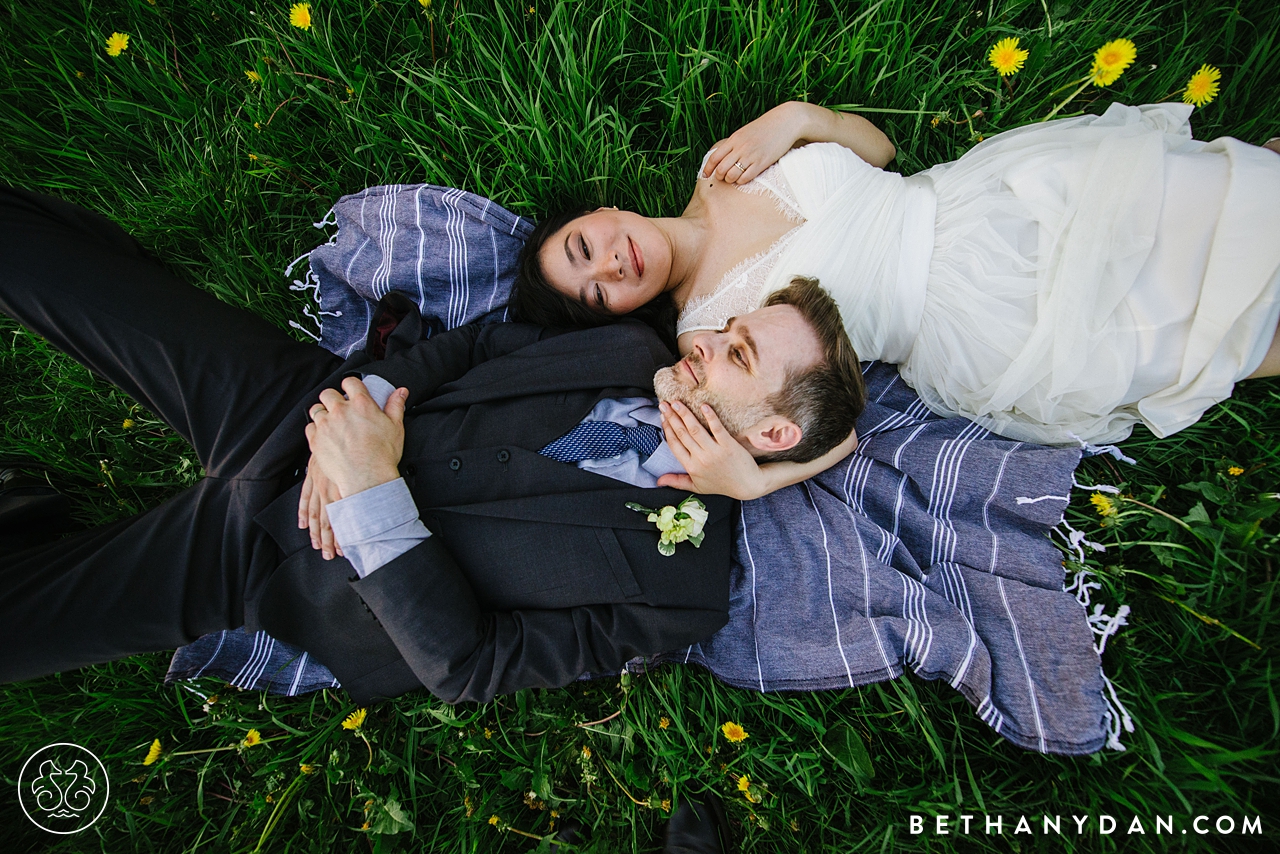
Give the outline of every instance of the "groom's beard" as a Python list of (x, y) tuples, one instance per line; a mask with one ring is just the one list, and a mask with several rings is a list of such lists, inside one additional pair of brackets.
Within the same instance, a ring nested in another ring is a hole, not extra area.
[[(764, 404), (751, 405), (726, 398), (705, 387), (705, 380), (700, 380), (696, 386), (685, 385), (679, 378), (679, 367), (673, 366), (660, 369), (655, 373), (653, 381), (655, 390), (660, 400), (683, 402), (704, 426), (708, 426), (700, 408), (701, 404), (705, 403), (711, 406), (728, 432), (736, 438), (742, 435), (751, 427), (770, 413), (768, 406)], [(685, 359), (697, 375), (705, 378), (703, 362), (696, 353), (690, 353)]]

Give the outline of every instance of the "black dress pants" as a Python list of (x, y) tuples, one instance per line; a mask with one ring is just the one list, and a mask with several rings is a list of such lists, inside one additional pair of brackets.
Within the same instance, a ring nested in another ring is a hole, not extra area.
[(295, 341), (278, 328), (173, 277), (120, 228), (99, 215), (60, 200), (0, 186), (0, 311), (37, 333), (148, 408), (191, 443), (208, 475), (202, 481), (148, 512), (66, 539), (13, 554), (0, 554), (0, 682), (9, 682), (185, 644), (208, 632), (243, 625), (245, 588), (262, 582), (279, 560), (275, 543), (251, 519), (296, 480), (296, 471), (306, 458), (305, 413), (322, 387), (338, 385), (343, 360), (315, 345)]

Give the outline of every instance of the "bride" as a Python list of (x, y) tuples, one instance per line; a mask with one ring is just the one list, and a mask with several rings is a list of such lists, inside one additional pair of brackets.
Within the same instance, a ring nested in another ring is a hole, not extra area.
[[(961, 157), (908, 178), (882, 169), (896, 154), (886, 135), (861, 117), (793, 101), (779, 106), (717, 143), (704, 159), (692, 197), (680, 218), (650, 218), (614, 208), (570, 211), (541, 222), (523, 252), (512, 307), (517, 318), (550, 325), (594, 324), (637, 311), (675, 316), (680, 352), (696, 349), (699, 331), (717, 329), (799, 275), (817, 278), (835, 297), (859, 357), (898, 363), (902, 377), (936, 414), (967, 417), (1003, 436), (1046, 444), (1109, 443), (1125, 439), (1139, 421), (1161, 438), (1191, 425), (1241, 379), (1280, 375), (1280, 156), (1226, 136), (1207, 143), (1191, 139), (1188, 105), (1111, 106), (1104, 114), (1039, 123), (992, 136)], [(666, 423), (669, 429), (698, 431), (697, 421), (685, 414)], [(850, 442), (812, 467), (829, 465), (853, 447)], [(793, 469), (784, 480), (810, 475)]]

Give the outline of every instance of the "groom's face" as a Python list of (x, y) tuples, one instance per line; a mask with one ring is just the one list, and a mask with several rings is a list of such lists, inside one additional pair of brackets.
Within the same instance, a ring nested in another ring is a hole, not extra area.
[(775, 305), (733, 318), (720, 332), (695, 332), (689, 354), (673, 366), (659, 370), (654, 377), (655, 390), (661, 400), (678, 400), (686, 404), (701, 420), (700, 404), (708, 402), (731, 434), (740, 438), (761, 420), (773, 414), (767, 400), (782, 389), (790, 372), (801, 372), (821, 361), (822, 351), (817, 336), (798, 310), (789, 305)]

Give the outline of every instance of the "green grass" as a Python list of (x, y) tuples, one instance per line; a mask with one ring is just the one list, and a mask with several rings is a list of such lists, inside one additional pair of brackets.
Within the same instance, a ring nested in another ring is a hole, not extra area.
[[(666, 799), (713, 788), (725, 795), (747, 851), (1259, 850), (1256, 836), (1154, 836), (1154, 815), (1261, 816), (1266, 839), (1277, 840), (1276, 576), (1280, 554), (1272, 493), (1278, 491), (1280, 384), (1250, 383), (1193, 427), (1162, 441), (1140, 430), (1124, 447), (1139, 465), (1086, 461), (1080, 482), (1112, 483), (1180, 522), (1125, 500), (1105, 528), (1081, 490), (1068, 518), (1109, 549), (1088, 555), (1106, 602), (1132, 605), (1131, 624), (1109, 642), (1105, 666), (1137, 723), (1126, 750), (1077, 759), (1035, 755), (1004, 743), (949, 688), (910, 677), (854, 691), (769, 696), (724, 687), (697, 669), (666, 668), (623, 686), (612, 680), (450, 708), (422, 693), (371, 708), (363, 740), (338, 726), (354, 706), (341, 690), (288, 700), (204, 684), (219, 697), (207, 713), (190, 690), (160, 686), (168, 654), (149, 655), (0, 688), (0, 769), (9, 788), (28, 754), (50, 741), (74, 740), (101, 755), (114, 782), (108, 813), (87, 833), (53, 838), (27, 825), (10, 788), (0, 799), (0, 851), (529, 851), (548, 830), (552, 809), (586, 823), (596, 852), (658, 849)], [(1088, 89), (1061, 114), (1170, 97), (1203, 61), (1223, 69), (1222, 94), (1193, 118), (1198, 138), (1229, 134), (1256, 143), (1280, 132), (1280, 8), (1268, 0), (1223, 4), (1119, 0), (847, 3), (584, 0), (551, 4), (434, 1), (432, 20), (414, 0), (314, 3), (309, 33), (288, 26), (287, 3), (178, 3), (0, 0), (0, 180), (62, 196), (110, 215), (187, 279), (280, 324), (307, 321), (281, 270), (322, 238), (311, 226), (338, 196), (378, 182), (426, 182), (464, 187), (530, 216), (575, 197), (671, 216), (681, 210), (702, 151), (776, 102), (796, 98), (863, 110), (895, 140), (904, 174), (959, 155), (978, 138), (1046, 115), (1085, 73), (1094, 48), (1121, 35), (1138, 43), (1138, 62), (1109, 90)], [(4, 456), (34, 454), (54, 466), (86, 524), (99, 524), (154, 505), (200, 475), (191, 450), (146, 412), (10, 321), (0, 318)], [(909, 814), (1004, 814), (1005, 836), (910, 836)], [(1119, 831), (1012, 836), (1012, 822), (1046, 813), (1120, 816)], [(866, 742), (875, 777), (854, 777), (820, 746), (848, 726)], [(991, 43), (1015, 34), (1032, 55), (1008, 91), (984, 63)], [(252, 726), (272, 741), (250, 749), (179, 756), (141, 766), (152, 738), (174, 751), (235, 745)], [(131, 34), (129, 50), (111, 59), (102, 45), (113, 30)], [(734, 747), (718, 733), (728, 719), (744, 724), (751, 738)], [(764, 789), (754, 806), (736, 792), (740, 774)], [(406, 814), (413, 831), (373, 833), (395, 827), (393, 802)], [(1145, 837), (1123, 834), (1133, 814), (1148, 825)]]

